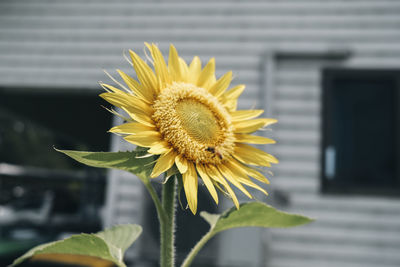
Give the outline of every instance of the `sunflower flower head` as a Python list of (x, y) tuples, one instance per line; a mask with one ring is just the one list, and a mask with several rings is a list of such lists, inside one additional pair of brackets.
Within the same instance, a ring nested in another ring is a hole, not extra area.
[(114, 127), (109, 131), (123, 136), (125, 140), (138, 146), (148, 148), (148, 153), (159, 156), (152, 171), (151, 177), (157, 177), (162, 173), (176, 169), (182, 176), (182, 181), (189, 208), (195, 214), (197, 210), (197, 197), (199, 176), (217, 204), (218, 200), (217, 188), (227, 194), (238, 208), (240, 203), (230, 185), (235, 186), (251, 199), (253, 197), (244, 186), (257, 189), (267, 194), (265, 190), (254, 182), (252, 178), (263, 183), (269, 183), (268, 179), (254, 167), (261, 166), (270, 167), (270, 163), (279, 163), (275, 157), (248, 144), (271, 144), (276, 142), (266, 137), (250, 135), (256, 131), (276, 122), (275, 118), (256, 118), (262, 114), (264, 110), (237, 110), (237, 101), (245, 86), (240, 84), (228, 90), (232, 77), (232, 72), (228, 72), (217, 80), (215, 76), (215, 61), (213, 57), (202, 69), (200, 58), (194, 57), (189, 66), (179, 55), (171, 44), (167, 64), (156, 44), (145, 44), (152, 57), (153, 69), (147, 64), (133, 51), (129, 51), (136, 74), (137, 80), (118, 70), (127, 87), (120, 84), (125, 90), (121, 90), (110, 85), (101, 84), (106, 91), (100, 95), (105, 100), (120, 108), (128, 114), (127, 123)]

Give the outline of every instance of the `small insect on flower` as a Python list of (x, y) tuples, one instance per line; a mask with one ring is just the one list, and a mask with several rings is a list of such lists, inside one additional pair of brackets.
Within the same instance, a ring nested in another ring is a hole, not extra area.
[(113, 128), (109, 131), (123, 136), (125, 140), (138, 146), (148, 148), (147, 153), (159, 156), (151, 174), (153, 178), (175, 167), (182, 176), (182, 181), (189, 208), (195, 214), (197, 209), (198, 180), (199, 176), (217, 204), (218, 196), (216, 189), (221, 189), (227, 192), (238, 209), (239, 203), (235, 193), (230, 186), (234, 185), (251, 199), (253, 197), (243, 185), (268, 193), (250, 178), (269, 184), (268, 178), (251, 166), (264, 166), (269, 167), (271, 163), (279, 163), (275, 157), (248, 144), (271, 144), (275, 141), (265, 137), (251, 135), (256, 131), (278, 121), (270, 118), (256, 118), (262, 114), (264, 110), (237, 110), (237, 101), (245, 86), (240, 84), (229, 89), (232, 78), (232, 71), (228, 72), (218, 79), (215, 76), (215, 61), (213, 57), (203, 68), (199, 57), (195, 56), (189, 65), (181, 58), (173, 45), (170, 46), (168, 62), (166, 62), (158, 47), (154, 44), (145, 44), (153, 59), (151, 67), (134, 52), (129, 51), (138, 80), (118, 70), (127, 87), (118, 82), (117, 83), (124, 91), (108, 84), (101, 84), (107, 92), (100, 95), (106, 100), (128, 114), (128, 122)]
[(222, 154), (218, 151), (217, 151), (215, 147), (211, 146), (210, 146), (206, 148), (206, 151), (210, 152), (214, 154), (220, 158), (221, 160), (223, 159)]

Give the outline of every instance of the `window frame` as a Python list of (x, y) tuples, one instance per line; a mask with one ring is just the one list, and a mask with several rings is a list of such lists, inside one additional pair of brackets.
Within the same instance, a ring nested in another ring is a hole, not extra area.
[[(400, 69), (382, 69), (360, 68), (347, 68), (329, 67), (322, 69), (321, 98), (321, 122), (320, 126), (321, 134), (321, 143), (320, 150), (321, 154), (320, 171), (320, 192), (323, 194), (348, 195), (363, 195), (386, 196), (393, 196), (400, 197), (400, 124)], [(397, 183), (396, 187), (390, 187), (384, 186), (377, 188), (370, 188), (361, 184), (356, 187), (350, 184), (345, 187), (333, 179), (326, 178), (326, 149), (330, 144), (332, 128), (333, 127), (329, 120), (332, 111), (333, 99), (331, 95), (334, 85), (334, 80), (338, 78), (365, 78), (370, 79), (393, 79), (395, 83), (395, 87), (397, 91), (396, 117), (396, 121), (398, 121), (396, 130), (397, 134), (396, 147), (395, 152), (398, 163), (396, 166), (395, 174)]]

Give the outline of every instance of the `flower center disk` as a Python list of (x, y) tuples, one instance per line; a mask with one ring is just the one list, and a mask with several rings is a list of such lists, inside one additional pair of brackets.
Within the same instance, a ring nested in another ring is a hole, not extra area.
[(177, 103), (176, 110), (181, 122), (183, 129), (194, 139), (199, 142), (207, 143), (211, 145), (218, 137), (219, 127), (218, 123), (215, 117), (208, 107), (203, 104), (196, 101), (192, 99), (186, 99)]
[(152, 118), (163, 137), (178, 153), (183, 155), (188, 160), (198, 163), (209, 164), (207, 163), (218, 164), (230, 157), (234, 149), (234, 140), (233, 127), (230, 119), (230, 115), (215, 97), (202, 88), (197, 87), (191, 84), (181, 83), (174, 83), (163, 90), (159, 95), (153, 106), (154, 113)]

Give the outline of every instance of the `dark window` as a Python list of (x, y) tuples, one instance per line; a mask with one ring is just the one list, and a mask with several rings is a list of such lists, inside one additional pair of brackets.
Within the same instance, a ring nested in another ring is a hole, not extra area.
[(347, 193), (395, 194), (400, 192), (399, 154), (400, 150), (399, 129), (400, 70), (367, 70), (345, 69), (325, 69), (323, 73), (323, 117), (322, 128), (323, 132), (322, 159), (322, 192)]
[(100, 151), (108, 151), (110, 142), (108, 131), (111, 125), (111, 115), (100, 105), (105, 103), (97, 96), (99, 92), (91, 92), (87, 90), (71, 90), (67, 91), (26, 89), (2, 89), (0, 93), (0, 161), (12, 164), (58, 169), (74, 169), (83, 166), (55, 151), (53, 147), (65, 149)]
[(54, 148), (78, 150), (101, 151), (109, 151), (110, 136), (107, 132), (111, 126), (112, 115), (100, 106), (105, 103), (98, 96), (98, 92), (91, 92), (87, 90), (38, 90), (38, 88), (0, 88), (0, 208), (9, 215), (0, 218), (0, 247), (10, 248), (0, 252), (0, 266), (6, 266), (32, 246), (57, 239), (65, 233), (78, 232), (95, 232), (101, 229), (100, 210), (104, 203), (104, 193), (106, 182), (106, 170), (87, 167), (54, 150)]

